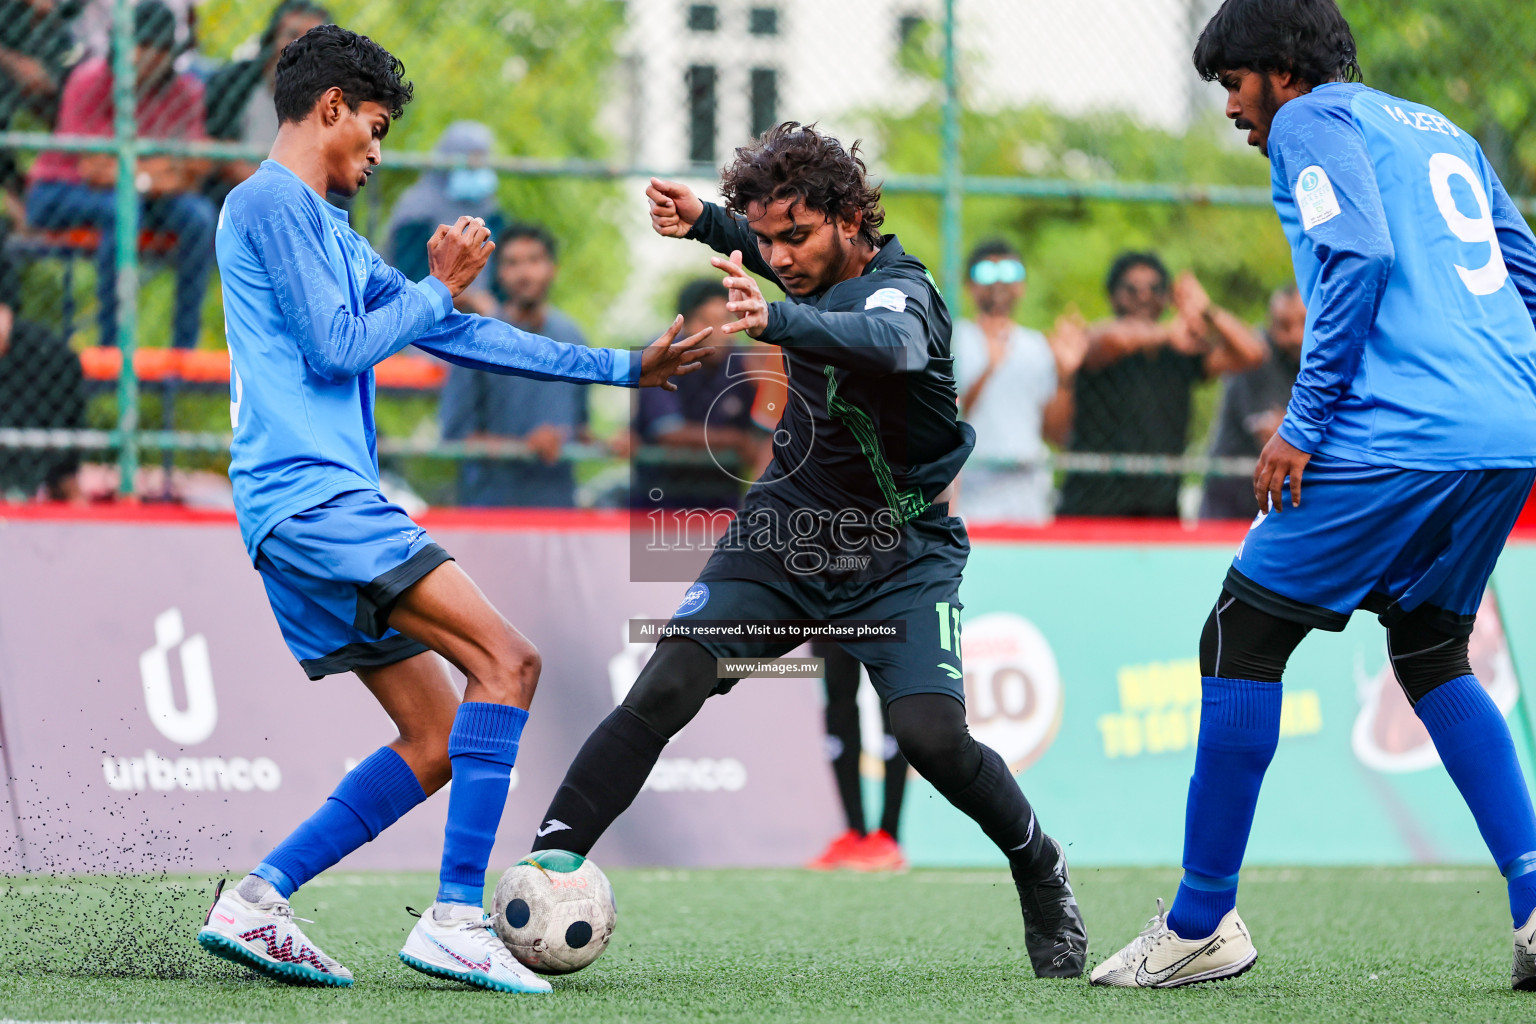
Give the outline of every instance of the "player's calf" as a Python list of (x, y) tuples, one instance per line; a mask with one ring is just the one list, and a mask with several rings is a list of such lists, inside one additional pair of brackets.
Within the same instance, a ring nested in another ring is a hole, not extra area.
[(343, 987), (352, 985), (353, 979), (350, 971), (322, 951), (300, 931), (289, 903), (268, 885), (265, 896), (250, 901), (233, 888), (226, 890), (222, 879), (215, 890), (215, 900), (197, 937), (200, 945), (212, 954), (249, 968), (276, 980), (288, 983)]

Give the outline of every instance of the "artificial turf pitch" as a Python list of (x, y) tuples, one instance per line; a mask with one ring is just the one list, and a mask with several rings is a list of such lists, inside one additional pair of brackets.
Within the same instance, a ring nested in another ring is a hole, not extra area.
[[(1019, 906), (1002, 870), (920, 870), (901, 875), (820, 874), (794, 870), (614, 870), (619, 916), (612, 946), (593, 967), (556, 981), (553, 996), (500, 995), (426, 978), (395, 957), (412, 923), (404, 906), (424, 907), (434, 888), (430, 875), (335, 873), (310, 883), (293, 901), (310, 935), (357, 976), (352, 989), (294, 988), (271, 982), (203, 953), (193, 940), (212, 891), (207, 878), (69, 879), (0, 876), (0, 1020), (211, 1022), (572, 1022), (641, 1021), (1098, 1021), (1525, 1021), (1536, 1018), (1536, 994), (1509, 990), (1511, 940), (1501, 878), (1493, 871), (1465, 868), (1246, 870), (1240, 905), (1260, 951), (1257, 967), (1239, 979), (1166, 992), (1091, 989), (1085, 980), (1036, 981), (1023, 954)], [(1083, 868), (1073, 873), (1091, 937), (1090, 965), (1132, 939), (1154, 909), (1153, 896), (1171, 896), (1178, 874), (1172, 870)]]

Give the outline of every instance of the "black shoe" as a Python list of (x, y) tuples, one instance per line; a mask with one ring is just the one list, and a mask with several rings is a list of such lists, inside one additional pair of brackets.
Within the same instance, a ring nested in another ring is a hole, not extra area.
[(1065, 855), (1059, 843), (1047, 836), (1046, 841), (1055, 853), (1054, 863), (1045, 877), (1021, 878), (1019, 868), (1012, 869), (1024, 916), (1026, 945), (1036, 976), (1043, 978), (1074, 978), (1083, 975), (1086, 960), (1087, 936), (1082, 916), (1071, 887)]

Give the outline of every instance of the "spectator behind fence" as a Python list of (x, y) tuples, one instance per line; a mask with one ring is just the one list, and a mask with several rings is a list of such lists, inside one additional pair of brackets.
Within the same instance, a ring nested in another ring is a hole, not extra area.
[[(650, 389), (640, 393), (633, 429), (642, 445), (662, 447), (684, 457), (711, 453), (720, 463), (668, 464), (636, 460), (633, 503), (640, 507), (730, 509), (738, 508), (746, 480), (754, 479), (765, 460), (770, 435), (753, 420), (758, 375), (743, 375), (770, 365), (774, 357), (768, 346), (750, 350), (717, 343), (711, 356), (702, 357), (702, 369), (676, 380), (677, 390)], [(680, 290), (677, 312), (684, 317), (683, 331), (696, 332), (713, 326), (715, 338), (729, 338), (722, 329), (738, 317), (727, 309), (729, 292), (717, 279), (697, 279)]]
[[(59, 96), (68, 67), (79, 58), (80, 49), (70, 30), (80, 11), (80, 0), (0, 0), (0, 131), (13, 129), (16, 115), (25, 111), (51, 129), (56, 120)], [(0, 149), (0, 189), (4, 190), (8, 207), (20, 196), (23, 183), (12, 151)]]
[[(171, 256), (177, 274), (172, 336), (175, 348), (195, 348), (200, 331), (201, 309), (213, 260), (214, 207), (194, 189), (208, 162), (171, 156), (141, 157), (136, 174), (143, 227), (175, 234), (177, 240)], [(116, 281), (115, 238), (117, 158), (110, 154), (75, 154), (52, 151), (41, 153), (33, 168), (27, 199), (27, 219), (35, 228), (58, 229), (87, 226), (101, 233), (96, 262), (102, 345), (116, 343)], [(138, 133), (142, 139), (205, 139), (202, 85), (193, 77), (173, 70), (175, 17), (161, 0), (140, 0), (133, 17)], [(107, 58), (91, 58), (75, 68), (65, 84), (57, 126), (60, 133), (105, 137), (113, 135), (112, 73)]]
[[(1265, 361), (1249, 371), (1230, 377), (1225, 383), (1210, 450), (1211, 456), (1256, 459), (1281, 423), (1299, 368), (1305, 329), (1306, 307), (1293, 283), (1275, 291), (1269, 300), (1267, 325), (1263, 333), (1269, 347)], [(1243, 476), (1207, 476), (1200, 515), (1202, 519), (1250, 519), (1258, 512), (1250, 473)]]
[(962, 320), (955, 325), (952, 342), (962, 417), (976, 429), (977, 441), (961, 477), (958, 509), (968, 520), (1042, 522), (1050, 517), (1051, 483), (1045, 440), (1065, 444), (1071, 426), (1073, 381), (1088, 346), (1085, 326), (1067, 316), (1059, 319), (1050, 337), (1015, 322), (1014, 311), (1024, 295), (1026, 272), (1021, 256), (1007, 241), (995, 240), (979, 244), (970, 255), (968, 288), (977, 311), (976, 321)]
[[(275, 109), (274, 88), (277, 59), (285, 46), (311, 29), (332, 20), (328, 10), (314, 0), (283, 0), (273, 11), (259, 39), (257, 54), (251, 59), (233, 62), (214, 73), (208, 80), (206, 98), (206, 132), (211, 139), (240, 142), (265, 154), (276, 140), (279, 124)], [(259, 163), (243, 160), (219, 164), (206, 192), (219, 203), (228, 190), (253, 174)]]
[[(426, 244), (440, 224), (454, 224), (459, 216), (482, 217), (495, 240), (499, 240), (505, 219), (496, 196), (498, 178), (494, 169), (481, 165), (442, 170), (428, 170), (399, 197), (386, 228), (385, 258), (411, 280), (420, 280), (429, 274)], [(477, 163), (490, 155), (495, 138), (489, 126), (471, 120), (450, 123), (439, 138), (433, 152), (440, 156), (462, 156)], [(498, 303), (490, 288), (492, 274), (488, 269), (455, 299), (455, 305), (460, 311), (494, 316)]]
[[(79, 358), (57, 334), (42, 324), (21, 318), (20, 291), (15, 273), (0, 248), (0, 428), (80, 429), (85, 426), (83, 376)], [(81, 495), (78, 482), (79, 454), (73, 450), (0, 448), (0, 498), (33, 498), (40, 490), (52, 500), (78, 500)], [(0, 241), (9, 224), (0, 219)]]
[[(440, 416), (444, 440), (517, 439), (527, 442), (541, 461), (471, 460), (459, 463), (458, 500), (464, 506), (569, 507), (575, 505), (575, 482), (572, 463), (561, 460), (561, 448), (569, 440), (588, 440), (588, 389), (581, 385), (482, 372), (452, 365), (442, 398)], [(550, 234), (540, 226), (515, 224), (505, 228), (493, 257), (496, 291), (502, 300), (491, 313), (519, 328), (561, 342), (585, 347), (587, 343), (578, 326), (564, 313), (548, 304), (548, 296), (557, 274), (556, 243)]]
[[(1188, 442), (1193, 386), (1207, 377), (1245, 371), (1264, 360), (1263, 342), (1233, 314), (1213, 304), (1193, 273), (1185, 272), (1170, 286), (1169, 273), (1155, 253), (1127, 251), (1115, 260), (1105, 282), (1115, 317), (1089, 327), (1090, 347), (1076, 381), (1072, 453), (1183, 455)], [(1073, 473), (1065, 478), (1059, 514), (1087, 516), (1178, 517), (1180, 474)], [(1172, 320), (1163, 321), (1171, 300), (1176, 312)]]

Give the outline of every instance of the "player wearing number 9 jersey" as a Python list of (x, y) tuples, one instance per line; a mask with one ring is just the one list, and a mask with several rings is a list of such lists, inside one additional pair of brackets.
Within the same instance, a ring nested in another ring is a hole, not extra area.
[(1469, 666), (1468, 641), (1490, 574), (1536, 474), (1536, 242), (1474, 139), (1435, 110), (1361, 85), (1352, 33), (1332, 0), (1226, 0), (1203, 32), (1194, 54), (1198, 72), (1228, 89), (1227, 114), (1271, 160), (1274, 199), (1308, 311), (1301, 367), (1283, 423), (1261, 456), (1254, 477), (1260, 512), (1235, 558), (1199, 643), (1204, 691), (1197, 754), (1186, 807), (1183, 878), (1171, 910), (1092, 972), (1095, 984), (1166, 988), (1237, 975), (1254, 964), (1256, 949), (1235, 908), (1238, 876), (1262, 778), (1276, 749), (1281, 715), (1281, 676), (1290, 653), (1310, 629), (1342, 630), (1357, 607), (1375, 611), (1387, 629), (1391, 665), (1506, 878), (1514, 929), (1513, 986), (1536, 990), (1536, 819), (1506, 723)]

